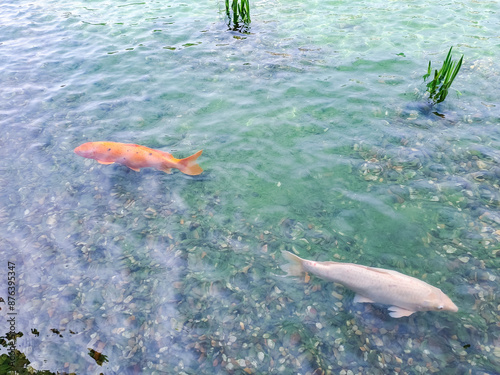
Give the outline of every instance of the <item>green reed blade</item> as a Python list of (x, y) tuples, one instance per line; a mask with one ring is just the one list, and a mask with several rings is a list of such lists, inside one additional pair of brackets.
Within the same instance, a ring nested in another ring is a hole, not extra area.
[[(448, 90), (456, 77), (462, 65), (463, 59), (463, 54), (458, 62), (452, 60), (452, 48), (451, 46), (440, 70), (434, 70), (434, 77), (426, 86), (429, 93), (429, 98), (432, 102), (433, 105), (444, 101), (448, 94)], [(425, 81), (431, 74), (431, 61), (429, 61), (427, 72), (423, 77)]]
[(423, 76), (424, 81), (430, 76), (431, 72), (431, 61), (429, 61), (428, 69), (427, 73)]
[(457, 75), (462, 65), (463, 59), (463, 54), (462, 56), (457, 64), (457, 65), (451, 79), (450, 84), (451, 86), (451, 84)]

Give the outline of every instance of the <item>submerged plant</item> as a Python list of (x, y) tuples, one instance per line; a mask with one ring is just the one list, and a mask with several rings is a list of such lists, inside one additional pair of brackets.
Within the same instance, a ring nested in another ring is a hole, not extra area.
[[(463, 54), (458, 62), (452, 60), (451, 56), (452, 48), (451, 46), (450, 49), (441, 69), (438, 71), (436, 68), (434, 75), (434, 79), (427, 84), (427, 90), (430, 96), (429, 97), (433, 105), (444, 101), (448, 93), (449, 88), (457, 75), (461, 67), (463, 59)], [(425, 81), (431, 74), (431, 61), (429, 61), (428, 72), (423, 77)]]
[[(231, 30), (240, 31), (247, 31), (249, 27), (250, 21), (250, 9), (249, 0), (232, 0), (231, 5), (229, 0), (225, 0), (226, 14), (228, 18), (228, 25)], [(242, 23), (244, 25), (239, 25)]]

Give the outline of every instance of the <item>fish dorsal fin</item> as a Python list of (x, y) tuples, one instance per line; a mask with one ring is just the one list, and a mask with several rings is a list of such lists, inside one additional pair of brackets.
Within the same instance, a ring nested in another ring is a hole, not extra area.
[(173, 155), (167, 152), (159, 150), (155, 150), (161, 154), (165, 157), (170, 158), (168, 159), (179, 160), (175, 158), (174, 159)]
[(399, 318), (412, 315), (415, 311), (409, 310), (395, 306), (390, 306), (388, 309), (390, 313), (389, 314), (391, 317), (395, 318)]
[(329, 263), (338, 265), (342, 265), (355, 267), (365, 269), (365, 270), (374, 272), (386, 275), (395, 276), (401, 276), (402, 274), (396, 271), (385, 269), (373, 267), (352, 263), (332, 262), (321, 262), (327, 264)]
[(148, 153), (159, 153), (165, 156), (169, 156), (171, 157), (173, 156), (169, 154), (160, 150), (154, 149), (141, 145), (133, 144), (128, 145), (136, 148), (139, 149), (140, 149)]
[(372, 267), (365, 267), (368, 269), (372, 271), (389, 275), (396, 276), (400, 276), (403, 275), (399, 272), (387, 269), (378, 268)]
[(147, 151), (153, 150), (150, 148), (142, 145), (134, 144), (125, 144), (129, 147), (132, 147), (140, 149)]
[(367, 297), (363, 296), (359, 294), (356, 294), (353, 300), (354, 303), (376, 303), (373, 300)]

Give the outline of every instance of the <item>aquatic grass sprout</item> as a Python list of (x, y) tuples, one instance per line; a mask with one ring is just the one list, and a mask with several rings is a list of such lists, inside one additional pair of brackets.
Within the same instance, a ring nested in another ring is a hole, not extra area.
[[(231, 30), (244, 32), (248, 31), (249, 25), (251, 21), (250, 16), (250, 9), (249, 0), (232, 0), (231, 5), (229, 0), (225, 0), (225, 4), (226, 14), (228, 18), (228, 26)], [(239, 25), (242, 23), (244, 25)]]
[[(450, 47), (448, 54), (440, 70), (434, 70), (434, 78), (427, 85), (427, 90), (430, 96), (429, 97), (433, 105), (443, 102), (448, 94), (448, 90), (456, 77), (461, 67), (463, 59), (463, 54), (458, 62), (452, 60), (451, 53), (453, 47)], [(428, 69), (427, 73), (423, 77), (425, 81), (431, 74), (431, 61), (429, 61)]]

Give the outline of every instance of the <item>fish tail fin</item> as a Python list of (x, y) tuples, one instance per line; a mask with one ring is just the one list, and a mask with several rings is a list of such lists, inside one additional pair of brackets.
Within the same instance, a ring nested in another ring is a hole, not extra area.
[(203, 169), (196, 163), (196, 159), (202, 154), (202, 150), (201, 150), (196, 153), (186, 158), (178, 160), (179, 167), (177, 168), (182, 172), (188, 175), (198, 175), (202, 173)]
[(299, 276), (304, 272), (303, 263), (302, 265), (303, 260), (299, 257), (287, 251), (283, 250), (282, 255), (289, 263), (281, 265), (281, 269), (286, 272), (290, 276)]

